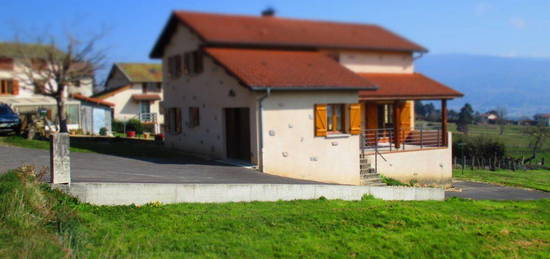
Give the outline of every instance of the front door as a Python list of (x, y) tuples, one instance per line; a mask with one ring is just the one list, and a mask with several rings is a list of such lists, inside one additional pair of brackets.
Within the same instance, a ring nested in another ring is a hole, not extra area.
[(251, 160), (250, 135), (250, 131), (249, 108), (225, 108), (225, 119), (226, 141), (226, 147), (227, 157), (231, 159), (235, 159), (250, 162)]

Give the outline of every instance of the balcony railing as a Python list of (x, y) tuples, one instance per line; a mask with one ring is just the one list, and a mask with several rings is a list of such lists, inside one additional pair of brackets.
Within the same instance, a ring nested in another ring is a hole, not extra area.
[(140, 113), (139, 115), (139, 119), (141, 122), (152, 123), (156, 123), (157, 121), (157, 113)]
[(441, 128), (430, 128), (428, 129), (420, 128), (412, 130), (410, 129), (402, 129), (397, 132), (392, 128), (382, 128), (378, 129), (368, 129), (363, 131), (361, 138), (361, 147), (364, 151), (381, 152), (389, 152), (411, 150), (416, 150), (439, 147), (445, 146), (445, 140)]

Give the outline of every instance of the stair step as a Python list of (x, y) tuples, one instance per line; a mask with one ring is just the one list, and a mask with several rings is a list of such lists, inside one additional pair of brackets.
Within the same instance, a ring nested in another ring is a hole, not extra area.
[(380, 174), (368, 173), (364, 174), (361, 174), (361, 178), (369, 178), (369, 179), (371, 178), (380, 179)]
[(384, 183), (379, 179), (362, 179), (361, 181), (364, 183)]
[(373, 183), (371, 184), (370, 182), (369, 184), (365, 184), (363, 185), (372, 186), (388, 186), (384, 183)]

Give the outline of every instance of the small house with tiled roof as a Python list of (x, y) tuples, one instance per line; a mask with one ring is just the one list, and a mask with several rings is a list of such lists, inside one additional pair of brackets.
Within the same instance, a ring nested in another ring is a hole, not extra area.
[[(50, 96), (43, 95), (29, 79), (29, 75), (28, 71), (36, 71), (47, 58), (46, 56), (50, 53), (62, 55), (62, 51), (51, 45), (43, 44), (36, 44), (16, 42), (0, 42), (0, 103), (8, 105), (22, 116), (29, 114), (35, 113), (39, 110), (47, 110), (47, 119), (56, 124), (57, 112), (56, 102), (54, 98)], [(85, 96), (86, 97), (92, 95), (94, 82), (93, 75), (88, 76), (67, 84), (65, 96), (69, 97), (65, 102), (65, 111), (67, 112), (68, 128), (72, 130), (82, 128), (82, 123), (80, 114), (81, 106), (81, 101), (70, 97), (73, 95)]]
[(163, 122), (163, 117), (159, 103), (163, 99), (162, 78), (162, 65), (151, 63), (115, 63), (112, 67), (109, 73), (106, 81), (104, 90), (93, 95), (96, 98), (114, 104), (114, 119), (124, 121), (132, 119), (137, 119), (145, 123), (154, 125), (154, 133), (160, 133)]
[[(414, 70), (414, 60), (426, 53), (427, 49), (378, 25), (356, 24), (281, 18), (270, 15), (260, 17), (176, 11), (172, 13), (151, 52), (150, 57), (161, 59), (163, 64), (164, 92), (163, 106), (166, 110), (166, 146), (222, 160), (255, 165), (261, 172), (288, 177), (340, 184), (380, 184), (380, 174), (403, 181), (445, 185), (450, 183), (452, 171), (450, 137), (447, 127), (446, 103), (453, 98), (462, 97), (461, 93)], [(441, 102), (442, 117), (440, 128), (415, 128), (414, 104), (415, 100), (437, 100)]]

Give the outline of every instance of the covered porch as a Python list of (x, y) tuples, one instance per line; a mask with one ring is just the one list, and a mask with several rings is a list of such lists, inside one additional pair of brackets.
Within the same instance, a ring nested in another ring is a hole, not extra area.
[[(360, 91), (359, 96), (363, 118), (360, 146), (363, 154), (424, 150), (448, 147), (449, 140), (448, 133), (447, 106), (448, 100), (462, 96), (461, 93), (420, 74), (375, 74), (367, 73), (361, 75), (379, 87), (377, 91)], [(415, 121), (414, 102), (420, 100), (438, 101), (440, 105), (440, 125), (428, 127), (415, 127)]]

